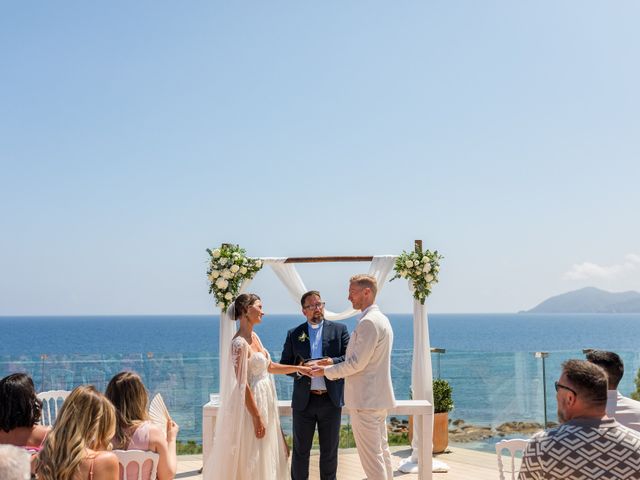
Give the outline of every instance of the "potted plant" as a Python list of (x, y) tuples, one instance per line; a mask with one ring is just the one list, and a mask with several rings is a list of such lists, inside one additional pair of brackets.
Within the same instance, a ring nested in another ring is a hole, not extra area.
[[(448, 412), (452, 410), (454, 406), (452, 398), (452, 388), (448, 381), (441, 379), (434, 379), (433, 384), (434, 412), (433, 437), (433, 453), (440, 453), (445, 451), (448, 445)], [(411, 443), (413, 436), (413, 419), (410, 415), (409, 422), (409, 440)], [(410, 397), (413, 398), (411, 390)]]
[(433, 384), (434, 411), (433, 446), (433, 453), (440, 453), (446, 450), (448, 443), (448, 412), (452, 410), (454, 406), (452, 398), (452, 388), (448, 381), (441, 379), (434, 379)]

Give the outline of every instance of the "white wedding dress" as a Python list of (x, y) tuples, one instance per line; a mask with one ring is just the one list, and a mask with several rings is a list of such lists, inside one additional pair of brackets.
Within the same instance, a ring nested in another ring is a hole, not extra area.
[[(264, 352), (254, 352), (242, 337), (233, 338), (230, 355), (235, 372), (235, 381), (221, 402), (214, 438), (213, 452), (210, 458), (210, 462), (206, 469), (208, 480), (287, 480), (289, 476), (286, 449), (281, 431), (277, 405), (277, 399), (274, 382), (267, 370), (271, 360), (256, 334), (254, 334)], [(245, 391), (246, 385), (250, 387), (265, 427), (265, 436), (260, 439), (256, 437), (252, 418), (245, 404)]]

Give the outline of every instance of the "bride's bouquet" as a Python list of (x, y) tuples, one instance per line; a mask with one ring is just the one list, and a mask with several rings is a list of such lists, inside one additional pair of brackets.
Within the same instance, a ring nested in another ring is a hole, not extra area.
[(424, 304), (426, 297), (430, 295), (433, 285), (438, 282), (438, 276), (440, 268), (439, 263), (443, 257), (436, 251), (425, 250), (408, 252), (404, 251), (397, 257), (394, 268), (395, 274), (390, 281), (399, 278), (404, 278), (408, 279), (413, 290), (414, 298)]

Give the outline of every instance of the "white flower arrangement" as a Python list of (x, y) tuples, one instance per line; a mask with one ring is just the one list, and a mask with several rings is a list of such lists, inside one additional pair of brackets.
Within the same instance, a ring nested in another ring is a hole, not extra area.
[(253, 278), (258, 271), (262, 268), (262, 260), (248, 257), (247, 258), (245, 250), (236, 245), (224, 244), (219, 248), (213, 249), (207, 249), (210, 259), (208, 266), (207, 275), (209, 283), (209, 293), (213, 294), (217, 305), (225, 313), (238, 294), (243, 281)]
[(433, 285), (438, 282), (438, 276), (440, 268), (439, 262), (443, 257), (436, 251), (425, 250), (424, 252), (420, 251), (407, 252), (403, 251), (396, 260), (394, 269), (396, 273), (390, 281), (400, 278), (408, 279), (413, 286), (414, 292), (414, 298), (424, 304), (425, 300), (431, 293)]

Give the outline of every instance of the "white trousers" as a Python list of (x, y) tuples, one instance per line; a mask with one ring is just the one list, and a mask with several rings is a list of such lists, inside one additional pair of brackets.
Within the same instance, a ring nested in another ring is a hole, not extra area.
[(388, 443), (386, 421), (387, 413), (387, 409), (355, 409), (350, 411), (350, 416), (357, 449), (362, 466), (367, 476), (367, 480), (393, 480), (393, 470), (391, 462), (391, 456)]

